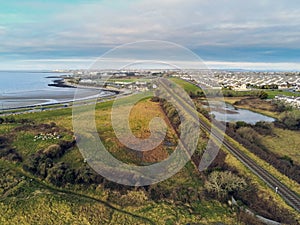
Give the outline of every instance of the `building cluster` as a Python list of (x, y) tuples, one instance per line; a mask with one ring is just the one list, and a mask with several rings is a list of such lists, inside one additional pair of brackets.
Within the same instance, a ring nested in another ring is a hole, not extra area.
[(253, 88), (274, 89), (287, 89), (295, 91), (300, 91), (300, 72), (271, 72), (233, 71), (226, 71), (215, 70), (211, 71), (186, 71), (183, 73), (175, 75), (179, 76), (184, 79), (189, 81), (194, 80), (202, 86), (210, 88), (228, 88), (239, 91), (248, 90)]
[(286, 104), (291, 105), (293, 107), (300, 109), (300, 97), (288, 96), (275, 96), (275, 100), (283, 102)]
[(156, 78), (162, 76), (167, 71), (154, 70), (148, 71), (144, 70), (130, 71), (122, 71), (118, 70), (116, 71), (110, 70), (112, 71), (72, 71), (72, 79), (81, 79), (78, 83), (79, 85), (92, 86), (100, 86), (105, 87), (111, 89), (120, 90), (125, 89), (133, 92), (138, 91), (138, 92), (151, 90), (156, 88), (156, 85), (152, 83), (152, 78)]
[(226, 88), (239, 91), (245, 91), (251, 89), (280, 89), (294, 91), (300, 91), (300, 72), (270, 72), (248, 71), (203, 70), (112, 70), (92, 71), (77, 70), (68, 72), (74, 77), (80, 78), (80, 84), (87, 85), (104, 85), (104, 83), (110, 87), (119, 89), (124, 88), (132, 90), (147, 90), (150, 88), (149, 83), (144, 79), (149, 79), (164, 75), (168, 76), (179, 77), (190, 82), (193, 82), (197, 84), (202, 88), (219, 89)]

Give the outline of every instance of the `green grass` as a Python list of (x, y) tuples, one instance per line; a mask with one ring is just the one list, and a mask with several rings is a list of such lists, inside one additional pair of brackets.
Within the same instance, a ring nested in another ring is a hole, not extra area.
[(9, 133), (12, 129), (18, 126), (18, 124), (0, 124), (0, 134), (5, 134)]
[(299, 152), (300, 141), (299, 136), (300, 138), (300, 131), (293, 131), (285, 129), (275, 128), (273, 129), (274, 135), (270, 136), (264, 136), (261, 140), (264, 145), (271, 151), (282, 157), (286, 156), (290, 157), (293, 161), (300, 165), (300, 150)]
[[(0, 171), (2, 175), (0, 179), (0, 210), (4, 213), (0, 217), (0, 224), (97, 224), (101, 223), (106, 224), (185, 224), (192, 223), (211, 224), (221, 221), (231, 225), (235, 223), (234, 215), (227, 206), (215, 201), (196, 200), (190, 203), (176, 205), (175, 202), (165, 201), (153, 201), (149, 199), (142, 204), (135, 206), (122, 206), (119, 201), (113, 202), (107, 197), (114, 192), (102, 186), (91, 185), (87, 186), (75, 185), (69, 185), (64, 188), (58, 188), (22, 170), (22, 163), (14, 164), (0, 159)], [(105, 144), (115, 156), (119, 157), (125, 162), (134, 163), (132, 156), (116, 142), (110, 122), (110, 111), (113, 101), (96, 104), (96, 122), (98, 131)], [(202, 194), (204, 182), (190, 161), (179, 172), (170, 178), (158, 184), (165, 193), (169, 192), (179, 196), (184, 196), (184, 190), (191, 188)], [(59, 126), (72, 130), (72, 108), (19, 115), (15, 117), (32, 119), (38, 123), (45, 123), (54, 122)], [(53, 140), (42, 142), (33, 142), (33, 132), (18, 132), (14, 144), (25, 157), (30, 154), (53, 143)], [(134, 119), (131, 123), (131, 128), (137, 132), (137, 127), (147, 130), (150, 117), (159, 113), (152, 103), (148, 104), (149, 99), (144, 99), (137, 108), (139, 113), (131, 113)], [(263, 193), (266, 198), (273, 193), (250, 171), (245, 168), (242, 163), (229, 154), (227, 158), (228, 164), (237, 168), (243, 174), (257, 182), (260, 190), (264, 189)], [(79, 150), (75, 146), (57, 161), (68, 163), (71, 168), (80, 168), (83, 164), (83, 159)], [(187, 82), (176, 79), (187, 91), (198, 91), (199, 88)], [(0, 128), (0, 133), (9, 133), (17, 124), (8, 125), (3, 124)], [(203, 148), (205, 143), (200, 141), (199, 148)], [(280, 205), (284, 205), (283, 200), (278, 200)], [(256, 160), (263, 164), (257, 157), (251, 156)], [(25, 175), (25, 180), (21, 179)]]
[(109, 79), (108, 82), (121, 82), (128, 83), (135, 82), (139, 80), (139, 81), (142, 79), (138, 79), (130, 78), (132, 79), (127, 78), (125, 79), (119, 78), (121, 79)]
[(49, 146), (53, 144), (57, 144), (62, 140), (68, 140), (68, 141), (72, 140), (72, 136), (69, 134), (59, 134), (63, 136), (64, 137), (59, 139), (53, 140), (54, 139), (46, 140), (38, 140), (34, 141), (35, 134), (31, 132), (23, 132), (25, 131), (17, 133), (17, 134), (12, 144), (18, 151), (20, 153), (25, 156), (36, 153), (36, 152)]
[[(24, 174), (19, 174), (20, 169), (17, 169), (17, 165), (13, 165), (8, 168), (7, 163), (3, 163), (0, 159), (0, 171), (2, 175), (0, 181), (0, 185), (3, 184), (2, 180), (6, 180), (3, 186), (8, 187), (9, 192), (5, 192), (5, 196), (0, 194), (0, 209), (2, 213), (0, 217), (0, 224), (83, 224), (99, 224), (100, 222), (104, 224), (165, 224), (168, 220), (172, 225), (176, 222), (183, 224), (200, 222), (204, 224), (209, 224), (213, 222), (222, 221), (232, 224), (235, 220), (231, 219), (232, 215), (228, 207), (215, 201), (211, 202), (194, 202), (191, 207), (181, 206), (177, 206), (173, 204), (148, 200), (140, 205), (121, 207), (106, 200), (106, 195), (101, 188), (96, 190), (89, 187), (83, 189), (79, 187), (71, 187), (65, 189), (54, 188), (50, 185), (42, 183), (36, 178), (32, 179), (29, 177), (22, 178)], [(177, 174), (168, 180), (163, 184), (166, 189), (172, 191), (180, 185), (184, 185), (188, 187), (193, 186), (198, 186), (201, 192), (201, 184), (198, 180), (195, 184), (195, 179), (190, 176), (189, 168), (185, 167)], [(65, 160), (73, 158), (69, 155)], [(195, 213), (190, 213), (191, 208)], [(67, 190), (71, 188), (71, 193)]]
[(190, 93), (191, 92), (195, 94), (199, 91), (201, 91), (201, 89), (197, 86), (182, 79), (178, 78), (169, 78), (169, 80), (177, 84), (183, 88), (187, 93)]
[(73, 169), (82, 167), (84, 164), (84, 160), (82, 155), (77, 147), (75, 147), (65, 153), (62, 157), (57, 160), (57, 161), (64, 162), (68, 162), (68, 166), (69, 164), (72, 169)]
[(292, 92), (281, 90), (262, 90), (265, 91), (268, 95), (268, 99), (272, 99), (276, 97), (275, 96), (281, 95), (288, 96), (295, 96), (299, 97), (300, 96), (300, 92)]
[[(196, 223), (211, 224), (212, 222), (225, 221), (229, 224), (233, 224), (232, 214), (227, 206), (216, 202), (194, 202), (192, 206), (184, 205), (179, 206), (163, 201), (155, 202), (149, 199), (139, 206), (122, 206), (117, 202), (110, 202), (107, 195), (112, 191), (101, 186), (91, 185), (87, 186), (75, 185), (69, 185), (64, 188), (58, 188), (22, 170), (22, 163), (13, 163), (0, 159), (0, 207), (1, 213), (0, 224), (97, 224), (101, 223), (106, 224), (178, 224)], [(163, 190), (173, 192), (178, 189), (179, 193), (183, 192), (179, 187), (192, 187), (201, 192), (204, 183), (190, 162), (182, 170), (172, 177), (159, 184), (163, 186)], [(130, 157), (125, 151), (121, 154), (122, 148), (115, 147), (116, 143), (113, 139), (112, 129), (109, 123), (112, 101), (96, 104), (97, 128), (106, 145), (116, 148), (121, 158), (130, 161)], [(72, 109), (66, 108), (36, 113), (18, 115), (14, 117), (31, 119), (38, 123), (47, 123), (54, 122), (59, 126), (72, 130)], [(56, 142), (57, 140), (33, 141), (36, 131), (26, 131), (14, 132), (14, 140), (13, 144), (25, 159), (29, 155)], [(132, 121), (131, 126), (137, 131), (136, 126), (141, 127), (143, 131), (148, 129), (148, 125), (151, 116), (160, 114), (154, 106), (156, 103), (148, 104), (149, 99), (144, 99), (136, 109), (140, 110), (142, 113), (133, 112), (132, 116), (137, 122)], [(77, 147), (70, 149), (63, 157), (55, 160), (69, 164), (71, 168), (80, 168), (83, 164), (83, 159)], [(21, 124), (1, 124), (0, 133), (7, 134)], [(63, 137), (67, 139), (71, 137), (67, 134)]]

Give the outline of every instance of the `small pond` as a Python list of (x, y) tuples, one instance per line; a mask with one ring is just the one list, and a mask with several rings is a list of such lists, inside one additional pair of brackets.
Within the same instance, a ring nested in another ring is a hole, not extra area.
[(249, 110), (236, 108), (231, 105), (226, 103), (224, 107), (218, 108), (217, 109), (213, 108), (211, 112), (215, 117), (216, 120), (220, 120), (222, 121), (229, 122), (243, 121), (250, 124), (255, 124), (255, 123), (260, 121), (271, 122), (275, 121), (275, 119), (271, 117), (260, 114)]

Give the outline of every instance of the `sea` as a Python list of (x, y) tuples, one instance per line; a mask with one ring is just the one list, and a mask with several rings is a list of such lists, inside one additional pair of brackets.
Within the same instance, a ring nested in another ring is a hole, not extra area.
[(52, 83), (59, 78), (52, 78), (57, 77), (63, 75), (68, 75), (65, 73), (59, 73), (44, 71), (0, 71), (0, 109), (10, 109), (22, 107), (33, 106), (45, 105), (49, 104), (65, 102), (71, 102), (74, 98), (75, 91), (80, 91), (82, 97), (87, 98), (96, 92), (88, 89), (65, 88), (59, 87), (47, 86)]

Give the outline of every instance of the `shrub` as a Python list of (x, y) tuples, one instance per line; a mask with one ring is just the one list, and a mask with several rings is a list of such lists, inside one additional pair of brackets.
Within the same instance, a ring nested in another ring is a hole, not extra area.
[(63, 153), (61, 147), (59, 145), (55, 144), (51, 145), (44, 150), (43, 151), (43, 155), (44, 153), (47, 157), (51, 158), (54, 158), (61, 157)]
[(265, 91), (261, 91), (259, 92), (258, 92), (257, 96), (261, 99), (267, 99), (268, 97), (268, 93), (264, 92)]
[(236, 175), (229, 171), (214, 171), (208, 176), (208, 180), (205, 185), (207, 191), (211, 193), (216, 194), (219, 200), (223, 200), (227, 198), (229, 194), (234, 194), (240, 191), (243, 191), (247, 186), (246, 180), (243, 178)]
[(257, 132), (250, 127), (240, 127), (237, 131), (238, 134), (243, 138), (247, 140), (252, 143), (260, 144), (260, 137)]
[(285, 112), (280, 116), (279, 121), (286, 126), (286, 128), (294, 130), (300, 130), (300, 110), (293, 110), (291, 111)]
[(134, 190), (130, 191), (126, 191), (128, 192), (126, 194), (121, 196), (118, 200), (119, 204), (121, 203), (122, 206), (139, 206), (143, 204), (144, 202), (148, 200), (148, 199), (144, 191), (140, 190)]

